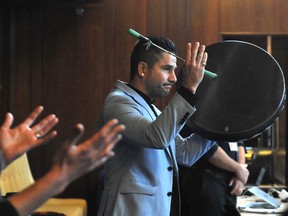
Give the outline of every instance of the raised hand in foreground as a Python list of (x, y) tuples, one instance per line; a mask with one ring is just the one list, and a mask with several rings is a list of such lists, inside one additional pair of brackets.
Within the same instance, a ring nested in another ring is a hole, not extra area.
[(48, 199), (62, 192), (72, 181), (89, 172), (95, 168), (103, 164), (107, 159), (113, 155), (112, 149), (121, 138), (120, 132), (124, 131), (125, 126), (118, 123), (118, 120), (114, 119), (108, 122), (101, 130), (79, 145), (76, 145), (79, 140), (82, 136), (84, 132), (84, 126), (78, 123), (76, 127), (77, 131), (74, 138), (70, 141), (66, 142), (63, 147), (56, 156), (55, 161), (50, 171), (31, 186), (23, 191), (8, 198), (8, 200), (16, 210), (20, 216), (27, 216), (41, 205)]
[(24, 121), (17, 126), (13, 128), (11, 128), (14, 118), (11, 113), (7, 113), (5, 120), (3, 124), (0, 128), (0, 148), (2, 152), (3, 162), (4, 164), (1, 165), (2, 169), (18, 157), (24, 153), (44, 143), (46, 143), (56, 136), (56, 131), (50, 131), (58, 122), (58, 118), (53, 114), (49, 115), (41, 120), (38, 124), (33, 125), (36, 120), (42, 112), (44, 107), (39, 106), (33, 110), (33, 111)]

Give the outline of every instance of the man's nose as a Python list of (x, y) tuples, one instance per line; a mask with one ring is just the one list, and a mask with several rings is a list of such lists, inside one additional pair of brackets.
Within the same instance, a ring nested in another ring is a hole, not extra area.
[(170, 83), (171, 82), (176, 83), (177, 82), (177, 78), (174, 70), (170, 72), (169, 75), (168, 79)]

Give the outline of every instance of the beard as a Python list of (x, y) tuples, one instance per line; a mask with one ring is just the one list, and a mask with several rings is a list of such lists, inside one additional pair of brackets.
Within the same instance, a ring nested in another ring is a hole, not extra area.
[[(157, 84), (159, 85), (152, 85), (148, 86), (148, 93), (150, 97), (155, 98), (159, 98), (167, 96), (170, 93), (172, 86), (171, 84), (171, 88), (165, 88), (165, 85), (161, 84)], [(168, 86), (167, 84), (166, 86)]]

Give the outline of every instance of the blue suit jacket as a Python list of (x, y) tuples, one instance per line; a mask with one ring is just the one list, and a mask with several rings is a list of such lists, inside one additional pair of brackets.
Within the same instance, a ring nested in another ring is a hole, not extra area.
[[(170, 212), (171, 197), (168, 193), (172, 191), (173, 172), (178, 172), (177, 164), (172, 170), (173, 164), (179, 163), (183, 165), (190, 166), (200, 158), (214, 143), (195, 134), (185, 139), (178, 134), (187, 120), (196, 110), (181, 96), (177, 93), (173, 96), (168, 106), (164, 109), (162, 113), (157, 109), (159, 116), (156, 118), (151, 108), (140, 95), (121, 81), (117, 81), (115, 87), (110, 93), (106, 99), (101, 122), (104, 123), (113, 118), (118, 118), (121, 123), (125, 124), (126, 128), (124, 132), (122, 141), (114, 148), (115, 156), (107, 162), (104, 169), (106, 176), (104, 184), (104, 190), (102, 194), (98, 215), (113, 216), (169, 216)], [(167, 146), (171, 146), (174, 157), (171, 156)]]

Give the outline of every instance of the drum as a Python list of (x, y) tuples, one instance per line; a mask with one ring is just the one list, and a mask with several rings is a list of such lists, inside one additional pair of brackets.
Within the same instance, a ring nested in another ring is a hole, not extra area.
[(230, 40), (217, 43), (207, 46), (208, 59), (206, 69), (217, 74), (219, 76), (214, 80), (205, 77), (195, 93), (199, 98), (196, 104), (196, 111), (187, 122), (187, 126), (195, 132), (210, 139), (218, 141), (237, 141), (249, 139), (261, 133), (275, 121), (284, 107), (285, 101), (285, 81), (282, 70), (276, 60), (267, 52), (263, 49), (253, 44), (242, 41)]

